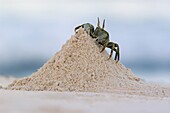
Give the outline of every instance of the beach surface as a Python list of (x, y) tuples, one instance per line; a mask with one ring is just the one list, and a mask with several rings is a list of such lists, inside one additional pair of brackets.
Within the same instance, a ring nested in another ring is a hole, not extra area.
[[(121, 92), (113, 93), (103, 93), (81, 92), (64, 92), (42, 91), (37, 91), (7, 90), (6, 90), (2, 88), (0, 90), (0, 113), (57, 113), (110, 113), (169, 113), (170, 111), (170, 98), (168, 97), (153, 97), (134, 95), (125, 94), (120, 91)], [(11, 81), (11, 79), (3, 77), (1, 77), (1, 83), (3, 83), (3, 87), (6, 87)]]
[(101, 53), (102, 47), (96, 41), (81, 28), (76, 34), (71, 36), (71, 37), (54, 56), (35, 72), (31, 75), (23, 78), (5, 77), (0, 77), (0, 113), (170, 113), (170, 87), (155, 83), (150, 83), (146, 82), (133, 73), (130, 69), (125, 67), (121, 62), (117, 62), (112, 59), (108, 60), (109, 55), (106, 51)]

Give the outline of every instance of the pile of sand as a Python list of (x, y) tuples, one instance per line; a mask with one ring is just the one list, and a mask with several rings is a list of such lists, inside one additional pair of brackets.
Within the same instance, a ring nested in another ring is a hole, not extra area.
[(23, 90), (54, 91), (66, 91), (89, 92), (109, 92), (122, 93), (142, 95), (155, 96), (166, 96), (170, 95), (170, 89), (162, 87), (158, 85), (151, 85), (146, 83), (132, 73), (130, 69), (125, 68), (122, 64), (116, 63), (113, 59), (107, 60), (109, 56), (107, 52), (100, 53), (101, 47), (94, 42), (96, 41), (88, 35), (81, 28), (78, 33), (72, 36), (62, 48), (59, 52), (58, 52), (45, 64), (38, 71), (34, 73), (29, 77), (14, 81), (13, 83), (8, 86), (8, 89)]

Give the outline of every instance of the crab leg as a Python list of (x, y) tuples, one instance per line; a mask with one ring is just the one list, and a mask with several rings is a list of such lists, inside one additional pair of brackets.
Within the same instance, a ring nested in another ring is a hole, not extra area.
[(104, 46), (102, 42), (101, 45), (103, 45), (103, 47), (101, 51), (102, 53), (108, 45), (109, 44), (109, 40), (105, 41)]
[(105, 45), (104, 45), (101, 51), (100, 52), (100, 53), (104, 51), (106, 47)]
[(112, 48), (108, 59), (108, 60), (112, 57), (113, 51), (113, 50)]
[(119, 45), (115, 43), (115, 47), (116, 47), (118, 48), (114, 51), (116, 52), (115, 59), (113, 59), (118, 61), (116, 62), (118, 62), (120, 58), (119, 47)]

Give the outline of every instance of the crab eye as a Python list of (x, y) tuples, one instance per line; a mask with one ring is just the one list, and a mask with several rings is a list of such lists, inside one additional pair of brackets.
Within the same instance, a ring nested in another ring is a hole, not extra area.
[(104, 29), (105, 25), (105, 20), (104, 18), (103, 23), (102, 29)]

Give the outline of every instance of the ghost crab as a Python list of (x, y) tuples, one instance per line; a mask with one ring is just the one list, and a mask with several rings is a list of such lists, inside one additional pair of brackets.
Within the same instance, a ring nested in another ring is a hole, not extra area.
[(116, 52), (114, 60), (117, 62), (118, 62), (120, 58), (119, 45), (117, 43), (111, 42), (110, 42), (109, 38), (109, 34), (105, 29), (104, 31), (105, 24), (105, 20), (103, 20), (103, 24), (101, 29), (100, 24), (99, 18), (98, 17), (98, 21), (96, 29), (94, 31), (94, 26), (92, 24), (88, 23), (83, 24), (78, 26), (75, 28), (75, 32), (77, 32), (77, 31), (81, 26), (84, 30), (85, 31), (93, 38), (96, 38), (96, 42), (104, 47), (102, 49), (100, 52), (103, 52), (104, 51), (106, 47), (111, 49), (111, 50), (108, 60), (112, 57), (113, 51), (115, 51)]

